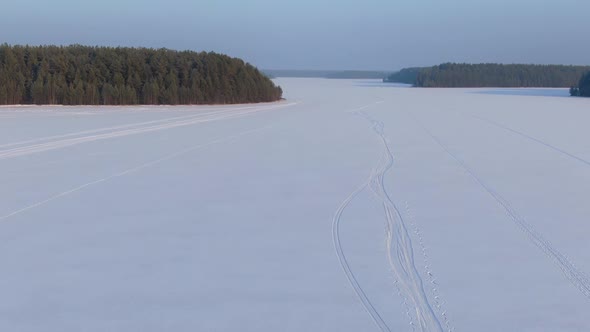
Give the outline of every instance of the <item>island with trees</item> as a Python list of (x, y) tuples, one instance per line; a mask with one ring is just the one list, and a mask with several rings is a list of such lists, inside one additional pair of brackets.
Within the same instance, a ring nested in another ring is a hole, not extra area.
[(507, 64), (484, 63), (480, 64), (446, 63), (437, 66), (417, 68), (408, 68), (389, 76), (386, 81), (391, 82), (410, 83), (417, 87), (541, 87), (568, 88), (576, 85), (583, 74), (590, 71), (590, 66), (544, 65)]
[(113, 47), (65, 46), (12, 46), (3, 43), (0, 47), (0, 105), (25, 104), (101, 105), (170, 104), (222, 104), (272, 102), (282, 99), (282, 90), (255, 67), (239, 59), (211, 52), (176, 51), (167, 49)]

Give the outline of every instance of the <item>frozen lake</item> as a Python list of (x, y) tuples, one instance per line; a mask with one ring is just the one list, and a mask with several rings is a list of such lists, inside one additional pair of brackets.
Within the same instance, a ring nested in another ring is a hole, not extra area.
[(568, 98), (564, 89), (418, 89), (363, 80), (277, 79), (288, 100), (275, 104), (184, 107), (0, 107), (0, 331), (371, 331), (588, 331), (590, 303), (590, 203), (590, 99)]

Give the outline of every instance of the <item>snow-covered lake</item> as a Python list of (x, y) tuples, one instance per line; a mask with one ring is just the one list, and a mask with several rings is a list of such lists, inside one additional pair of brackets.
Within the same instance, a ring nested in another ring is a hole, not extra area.
[(566, 89), (418, 89), (358, 80), (276, 79), (286, 93), (284, 102), (258, 105), (170, 107), (1, 107), (0, 115), (0, 331), (138, 331), (590, 331), (590, 203), (590, 100), (565, 97)]

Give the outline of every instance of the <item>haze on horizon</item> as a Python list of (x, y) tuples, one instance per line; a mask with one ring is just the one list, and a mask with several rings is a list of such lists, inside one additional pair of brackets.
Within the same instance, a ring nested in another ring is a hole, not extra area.
[(361, 1), (339, 0), (314, 1), (310, 0), (287, 1), (273, 0), (202, 0), (198, 1), (180, 0), (157, 1), (153, 0), (108, 0), (89, 2), (70, 0), (43, 1), (39, 0), (15, 0), (5, 3), (0, 14), (0, 43), (38, 45), (42, 44), (164, 47), (177, 50), (214, 51), (242, 58), (263, 69), (321, 69), (396, 70), (404, 67), (433, 65), (444, 62), (484, 62), (588, 65), (589, 44), (581, 36), (586, 29), (590, 2), (583, 0), (542, 1), (536, 0), (461, 0), (447, 1), (429, 0), (415, 1), (367, 0)]

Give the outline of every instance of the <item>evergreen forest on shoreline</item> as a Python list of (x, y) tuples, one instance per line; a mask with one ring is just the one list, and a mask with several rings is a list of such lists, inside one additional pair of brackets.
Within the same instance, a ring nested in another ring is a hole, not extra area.
[(167, 49), (112, 47), (93, 47), (77, 45), (65, 46), (15, 46), (0, 44), (0, 105), (31, 104), (96, 105), (223, 104), (270, 102), (282, 99), (282, 90), (255, 67), (239, 59), (211, 52), (176, 51)]
[(418, 87), (437, 87), (452, 88), (457, 87), (468, 88), (491, 87), (519, 88), (524, 87), (547, 88), (570, 88), (571, 95), (578, 96), (590, 96), (590, 66), (544, 65), (500, 64), (491, 63), (473, 64), (446, 63), (437, 66), (405, 68), (384, 78), (384, 82), (406, 83)]

